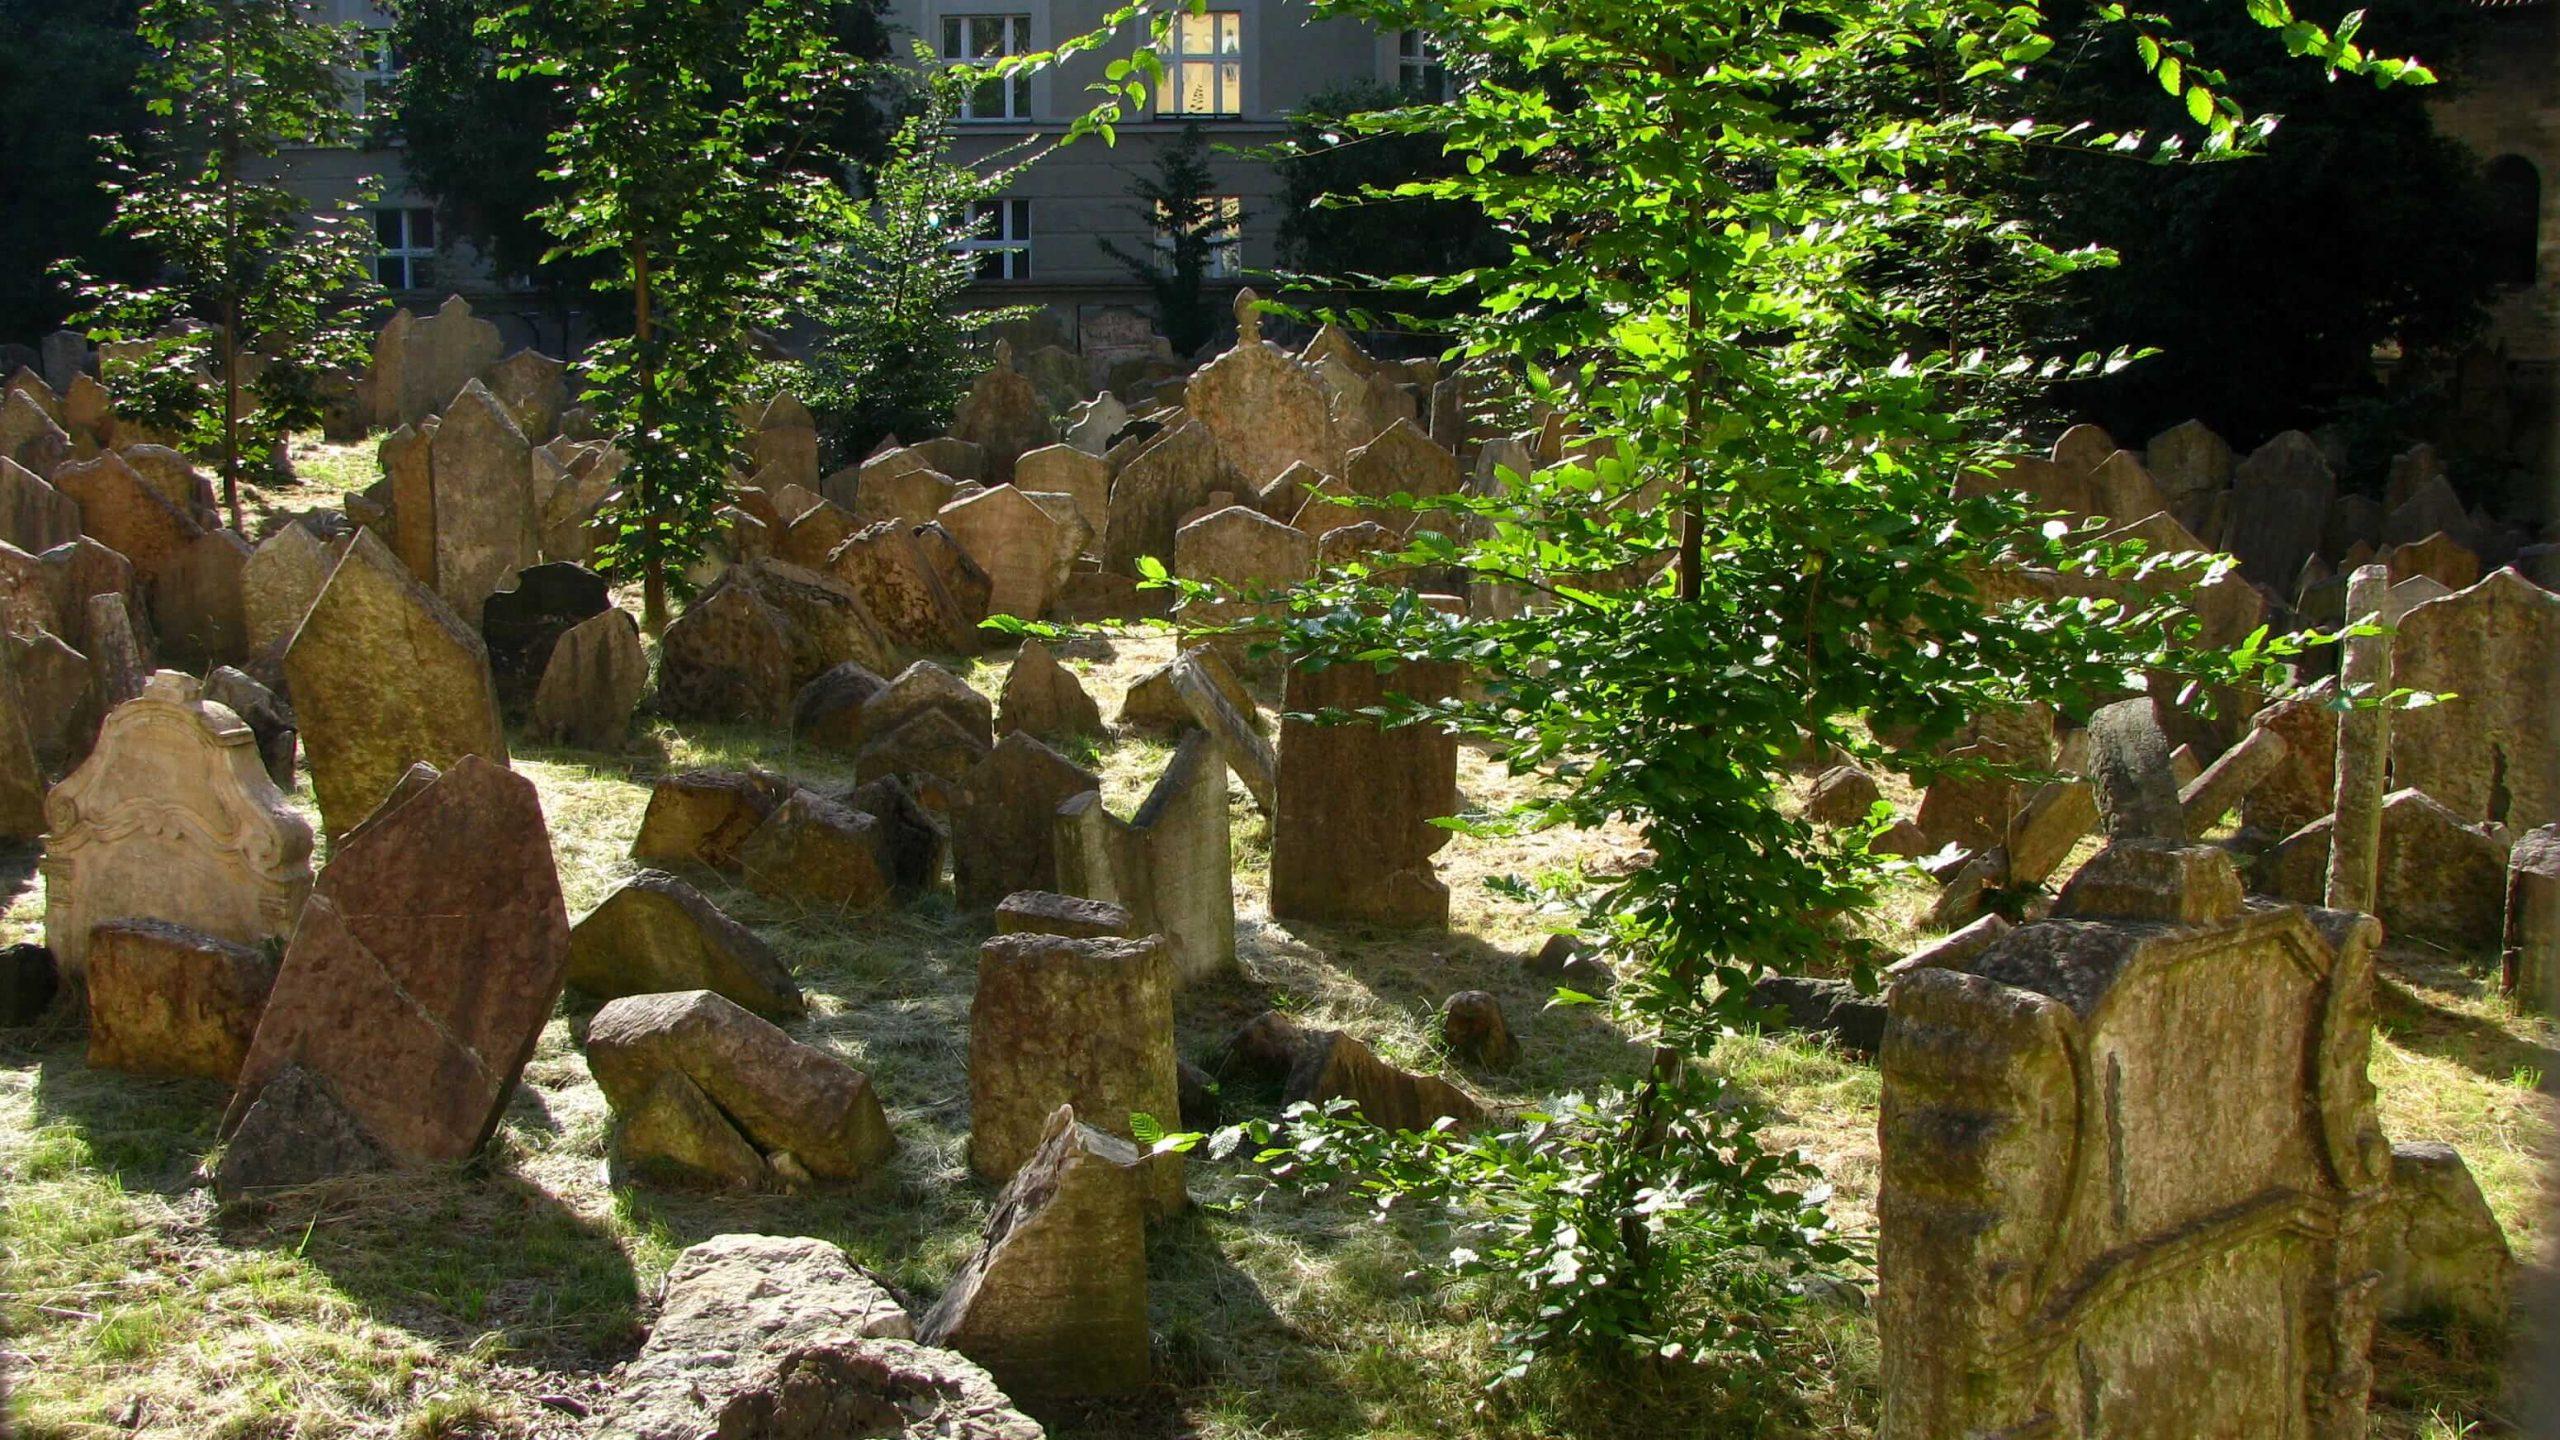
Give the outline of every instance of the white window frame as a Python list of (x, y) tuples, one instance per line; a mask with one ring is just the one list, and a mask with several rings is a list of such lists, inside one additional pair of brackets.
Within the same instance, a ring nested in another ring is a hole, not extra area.
[[(1159, 84), (1155, 111), (1158, 118), (1182, 120), (1240, 118), (1244, 112), (1242, 92), (1247, 54), (1243, 10), (1211, 10), (1196, 15), (1184, 10), (1174, 16), (1169, 46), (1163, 57), (1165, 79)], [(1192, 82), (1195, 76), (1207, 85), (1205, 108), (1192, 108)]]
[[(967, 220), (967, 236), (953, 244), (954, 250), (977, 254), (982, 268), (992, 259), (996, 273), (978, 275), (980, 282), (1029, 280), (1032, 276), (1032, 202), (1022, 197), (970, 202)], [(981, 229), (990, 218), (996, 222), (992, 233)]]
[[(1241, 196), (1221, 195), (1204, 198), (1212, 214), (1210, 259), (1203, 276), (1210, 279), (1233, 279), (1242, 277), (1242, 229), (1243, 207)], [(1160, 224), (1151, 242), (1160, 253), (1170, 256), (1174, 240)]]
[[(946, 64), (991, 68), (1006, 57), (1031, 52), (1031, 16), (1027, 13), (971, 13), (948, 14), (941, 17), (941, 55)], [(1025, 71), (1006, 76), (991, 76), (963, 95), (958, 119), (973, 122), (1028, 120), (1031, 116), (1031, 76)], [(981, 93), (990, 85), (998, 88), (1000, 102), (991, 110), (981, 105)]]
[(360, 118), (377, 119), (377, 110), (386, 114), (396, 106), (396, 86), (405, 64), (396, 47), (395, 32), (389, 29), (365, 29), (363, 33), (364, 68), (357, 72), (357, 111)]
[[(430, 288), (433, 283), (431, 274), (421, 279), (423, 266), (431, 266), (438, 252), (435, 242), (437, 224), (432, 206), (394, 205), (372, 206), (376, 252), (373, 269), (377, 283), (382, 283), (383, 265), (386, 261), (398, 263), (402, 284), (383, 284), (385, 290), (404, 291)], [(381, 216), (397, 215), (400, 244), (388, 247), (382, 244)], [(417, 218), (422, 215), (426, 217), (426, 242), (419, 243)]]
[(1395, 37), (1394, 81), (1399, 89), (1409, 94), (1429, 100), (1445, 99), (1448, 93), (1448, 81), (1444, 58), (1438, 42), (1426, 31), (1416, 28), (1397, 30)]

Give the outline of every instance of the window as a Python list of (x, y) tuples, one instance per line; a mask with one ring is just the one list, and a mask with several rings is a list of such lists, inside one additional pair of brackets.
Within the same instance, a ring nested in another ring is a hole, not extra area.
[(1201, 14), (1181, 14), (1175, 21), (1173, 51), (1167, 58), (1165, 83), (1159, 84), (1156, 107), (1158, 115), (1207, 116), (1241, 116), (1241, 80), (1242, 74), (1241, 11), (1211, 11)]
[[(1211, 246), (1205, 276), (1217, 279), (1238, 278), (1241, 274), (1241, 197), (1224, 196), (1203, 198), (1205, 238)], [(1173, 247), (1171, 216), (1158, 206), (1154, 244), (1158, 251), (1169, 255)]]
[(366, 32), (363, 40), (365, 68), (360, 71), (359, 115), (368, 118), (391, 118), (396, 106), (396, 86), (406, 61), (397, 49), (391, 30)]
[(1446, 99), (1446, 74), (1440, 49), (1435, 39), (1420, 29), (1402, 29), (1397, 36), (1396, 84), (1407, 94), (1428, 102), (1438, 102)]
[(977, 280), (1019, 280), (1031, 278), (1031, 201), (1020, 199), (971, 202), (968, 214), (970, 237), (957, 243), (956, 249), (977, 254)]
[(390, 291), (426, 289), (433, 285), (432, 264), (436, 246), (435, 211), (424, 207), (387, 207), (373, 210), (377, 252), (375, 275), (378, 283)]
[(2504, 155), (2490, 162), (2487, 172), (2491, 220), (2495, 230), (2489, 240), (2490, 264), (2498, 282), (2532, 286), (2537, 281), (2540, 219), (2540, 177), (2530, 161), (2519, 155)]
[[(1028, 15), (963, 15), (945, 17), (942, 22), (942, 58), (949, 62), (990, 68), (1003, 58), (1030, 52), (1030, 19)], [(966, 120), (1004, 120), (1030, 117), (1030, 77), (1021, 72), (1008, 76), (991, 76), (972, 89), (964, 99), (959, 118)]]

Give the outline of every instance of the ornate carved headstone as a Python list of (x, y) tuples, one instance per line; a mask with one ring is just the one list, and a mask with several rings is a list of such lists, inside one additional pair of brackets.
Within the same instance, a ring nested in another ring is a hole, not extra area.
[(200, 683), (177, 671), (153, 674), (140, 696), (113, 709), (88, 759), (46, 797), (49, 832), (42, 866), (46, 890), (46, 941), (68, 973), (80, 974), (91, 928), (110, 920), (149, 919), (181, 924), (224, 940), (251, 945), (290, 934), (312, 886), (310, 826), (291, 809), (266, 772), (249, 726), (226, 709), (203, 702)]

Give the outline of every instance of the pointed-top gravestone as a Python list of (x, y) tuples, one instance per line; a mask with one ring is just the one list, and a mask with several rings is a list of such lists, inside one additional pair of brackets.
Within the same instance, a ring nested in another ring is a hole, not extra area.
[(310, 826), (292, 810), (265, 770), (251, 728), (228, 709), (204, 702), (200, 682), (176, 671), (152, 675), (140, 695), (111, 712), (87, 761), (54, 788), (45, 802), (49, 829), (44, 859), (46, 941), (68, 974), (80, 973), (91, 927), (110, 920), (147, 919), (181, 924), (228, 941), (252, 945), (289, 935), (312, 886)]
[(253, 550), (243, 569), (242, 588), (249, 652), (254, 658), (289, 641), (326, 581), (333, 562), (329, 548), (310, 528), (288, 523)]
[(453, 397), (429, 446), (435, 499), (435, 588), (467, 623), (477, 624), (486, 598), (539, 560), (540, 530), (532, 494), (531, 447), (513, 419), (484, 385), (474, 378)]
[(465, 755), (480, 755), (503, 767), (509, 758), (484, 644), (439, 598), (412, 579), (370, 530), (364, 530), (349, 545), (286, 650), (285, 671), (324, 824), (332, 835), (343, 835), (369, 812), (414, 763), (451, 766)]
[(2495, 821), (2520, 831), (2560, 821), (2560, 648), (2560, 596), (2535, 585), (2512, 568), (2503, 568), (2459, 592), (2413, 606), (2399, 618), (2388, 685), (2455, 697), (2437, 705), (2399, 712), (2389, 719), (2391, 784), (2419, 788), (2467, 821)]
[(295, 929), (224, 1126), (235, 1127), (272, 1077), (295, 1065), (329, 1080), (352, 1118), (394, 1160), (410, 1163), (452, 1162), (478, 1151), (496, 1125), (564, 985), (569, 951), (568, 923), (540, 803), (531, 782), (478, 755), (467, 755), (442, 774), (422, 764), (405, 776), (380, 809), (341, 838)]

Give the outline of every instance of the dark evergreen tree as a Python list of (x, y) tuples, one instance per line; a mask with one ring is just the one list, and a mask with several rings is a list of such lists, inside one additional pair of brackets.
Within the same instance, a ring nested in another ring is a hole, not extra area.
[(1155, 238), (1154, 253), (1138, 256), (1106, 240), (1100, 247), (1150, 290), (1157, 305), (1159, 327), (1178, 355), (1192, 355), (1217, 333), (1222, 307), (1208, 295), (1206, 285), (1223, 247), (1232, 246), (1241, 215), (1223, 210), (1204, 132), (1196, 122), (1185, 125), (1176, 143), (1160, 151), (1153, 173), (1141, 173), (1132, 185), (1139, 212)]

